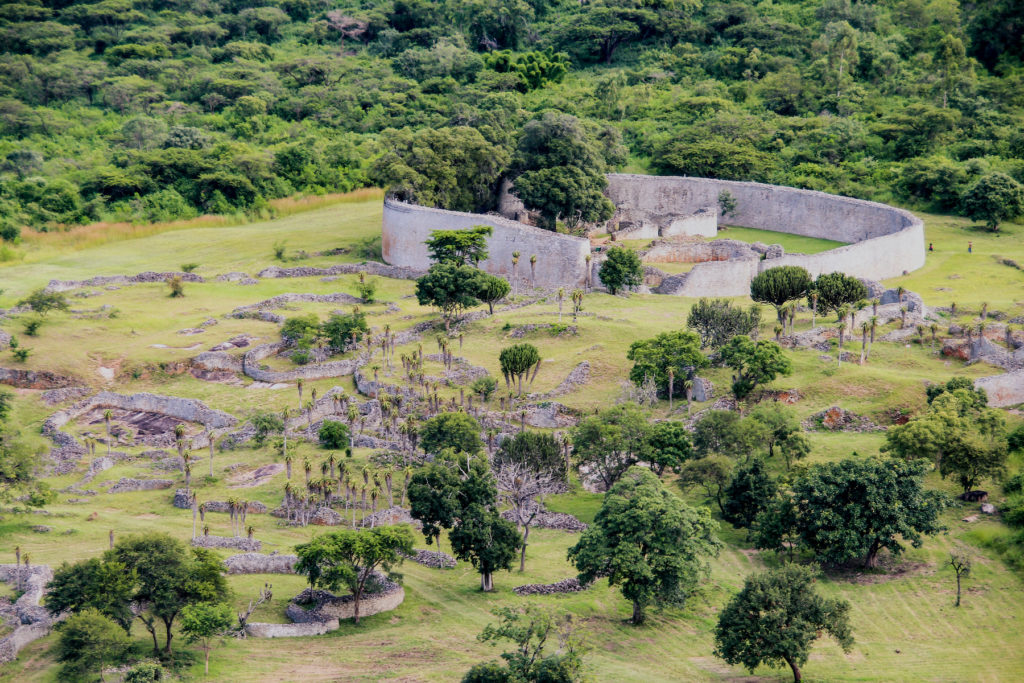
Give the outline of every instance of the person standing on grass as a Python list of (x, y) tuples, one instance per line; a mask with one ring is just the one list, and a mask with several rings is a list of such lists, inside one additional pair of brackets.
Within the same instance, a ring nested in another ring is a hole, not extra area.
[(972, 251), (973, 243), (969, 241), (968, 246), (968, 253), (972, 253)]

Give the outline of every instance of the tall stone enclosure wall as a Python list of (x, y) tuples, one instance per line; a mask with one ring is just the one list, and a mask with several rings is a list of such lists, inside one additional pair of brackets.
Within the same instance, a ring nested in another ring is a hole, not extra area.
[(383, 258), (389, 264), (420, 269), (428, 268), (430, 263), (424, 243), (434, 230), (456, 230), (467, 229), (477, 225), (490, 225), (494, 230), (488, 241), (489, 258), (480, 263), (480, 268), (490, 273), (512, 279), (512, 253), (518, 251), (520, 255), (516, 276), (520, 281), (529, 283), (531, 275), (530, 257), (536, 254), (535, 283), (539, 286), (575, 286), (585, 284), (585, 258), (590, 249), (589, 240), (552, 232), (496, 216), (448, 211), (408, 204), (388, 199), (384, 202), (382, 248)]
[(837, 271), (864, 278), (883, 280), (924, 266), (925, 252), (923, 223), (911, 213), (883, 204), (806, 190), (756, 183), (680, 177), (610, 174), (608, 192), (622, 219), (640, 222), (662, 219), (667, 216), (687, 216), (708, 205), (717, 205), (718, 194), (726, 189), (736, 200), (736, 214), (720, 220), (729, 224), (845, 242), (846, 246), (811, 255), (787, 254), (779, 258), (760, 261), (728, 261), (696, 264), (678, 294), (686, 296), (741, 295), (749, 292), (749, 280), (761, 270), (779, 265), (797, 265), (806, 268), (813, 275)]

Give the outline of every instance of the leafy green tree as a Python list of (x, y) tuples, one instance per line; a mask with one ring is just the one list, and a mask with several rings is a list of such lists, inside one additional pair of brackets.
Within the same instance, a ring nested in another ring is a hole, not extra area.
[(428, 128), (415, 132), (404, 130), (388, 130), (381, 137), (385, 152), (372, 164), (369, 177), (380, 186), (388, 187), (393, 195), (402, 200), (451, 210), (477, 212), (489, 210), (493, 206), (498, 180), (509, 159), (509, 153), (503, 146), (492, 144), (477, 129), (466, 126), (443, 128)]
[(852, 304), (868, 298), (868, 291), (865, 285), (858, 279), (839, 272), (832, 273), (819, 275), (812, 285), (812, 290), (818, 294), (818, 301), (817, 306), (819, 312), (824, 313), (831, 311), (837, 312), (845, 304)]
[[(701, 352), (697, 335), (688, 331), (664, 332), (652, 339), (633, 341), (627, 353), (627, 359), (635, 362), (630, 372), (630, 380), (640, 387), (648, 376), (652, 379), (660, 394), (668, 397), (669, 385), (669, 368), (684, 375), (687, 368), (691, 373), (710, 364), (707, 359)], [(684, 395), (685, 391), (681, 381), (672, 386), (675, 395)]]
[(733, 597), (720, 615), (715, 631), (715, 654), (730, 664), (741, 664), (752, 672), (762, 664), (777, 668), (786, 663), (791, 668), (795, 683), (802, 681), (801, 667), (807, 662), (813, 642), (826, 633), (832, 636), (847, 653), (853, 645), (853, 639), (849, 619), (850, 604), (846, 601), (821, 597), (813, 589), (816, 569), (789, 564), (782, 567), (748, 577), (739, 593)]
[(762, 452), (769, 439), (766, 426), (752, 417), (742, 417), (735, 411), (713, 409), (706, 412), (694, 425), (692, 438), (694, 453), (699, 457), (706, 457), (710, 455), (722, 455), (734, 459), (743, 458), (748, 459), (755, 453)]
[(523, 378), (528, 378), (531, 384), (540, 368), (542, 360), (539, 352), (534, 345), (527, 343), (519, 343), (501, 350), (499, 354), (499, 364), (507, 387), (512, 388), (518, 385), (518, 394), (522, 395)]
[(556, 33), (559, 45), (586, 61), (598, 61), (609, 65), (618, 49), (641, 38), (656, 26), (659, 15), (637, 3), (602, 2), (581, 6), (578, 12), (567, 14), (559, 23)]
[(481, 273), (478, 282), (478, 289), (476, 293), (477, 298), (488, 305), (489, 314), (493, 315), (494, 311), (494, 304), (505, 298), (511, 290), (509, 282), (504, 278), (486, 273)]
[(366, 314), (361, 311), (354, 311), (347, 314), (332, 314), (328, 320), (322, 325), (322, 332), (332, 350), (341, 351), (350, 343), (359, 343), (369, 332), (369, 327), (366, 321)]
[(148, 607), (137, 615), (151, 636), (155, 654), (159, 651), (157, 640), (157, 619), (163, 623), (166, 636), (164, 652), (170, 653), (174, 622), (186, 605), (207, 602), (223, 602), (229, 594), (220, 559), (213, 552), (200, 548), (193, 548), (189, 553), (179, 541), (166, 534), (155, 533), (127, 536), (104, 554), (104, 562), (116, 561), (135, 574), (136, 582), (133, 601)]
[(756, 337), (761, 318), (760, 308), (754, 305), (745, 310), (724, 299), (712, 299), (702, 298), (692, 306), (687, 318), (687, 327), (696, 331), (700, 338), (700, 345), (702, 349), (710, 346), (713, 349), (718, 349), (734, 336), (741, 335)]
[(1024, 214), (1024, 187), (1014, 179), (1002, 173), (994, 173), (980, 177), (966, 190), (961, 201), (964, 214), (975, 220), (983, 220), (988, 230), (997, 232), (1000, 222), (1014, 219)]
[(416, 280), (415, 294), (420, 305), (430, 305), (440, 309), (447, 332), (450, 328), (451, 321), (463, 310), (480, 304), (476, 296), (481, 286), (481, 271), (469, 266), (460, 266), (449, 263), (442, 263), (431, 266), (427, 273)]
[[(496, 662), (477, 664), (462, 679), (463, 683), (481, 683), (497, 681), (542, 681), (570, 683), (583, 680), (583, 658), (587, 649), (570, 614), (560, 615), (551, 610), (535, 606), (515, 607), (498, 608), (492, 612), (499, 618), (498, 624), (489, 624), (478, 637), (479, 641), (495, 644), (507, 640), (515, 644), (515, 649), (500, 656), (506, 661), (504, 666)], [(552, 652), (551, 645), (556, 643), (557, 647)]]
[(482, 447), (480, 436), (481, 428), (477, 420), (464, 412), (438, 414), (424, 422), (420, 429), (420, 443), (425, 452), (435, 454), (450, 448), (458, 452), (474, 455), (478, 453)]
[(481, 575), (481, 590), (486, 592), (493, 591), (493, 572), (500, 570), (510, 570), (523, 544), (523, 539), (515, 524), (503, 518), (492, 505), (486, 506), (473, 502), (462, 510), (459, 521), (451, 530), (449, 536), (456, 557), (471, 562)]
[(435, 230), (431, 232), (431, 237), (425, 242), (432, 261), (436, 263), (448, 263), (460, 266), (477, 266), (479, 262), (486, 259), (488, 255), (486, 238), (492, 234), (493, 227), (485, 225), (479, 225), (465, 230)]
[(786, 458), (787, 468), (791, 466), (793, 461), (802, 459), (810, 453), (810, 441), (802, 434), (799, 421), (794, 410), (778, 402), (759, 403), (747, 416), (768, 428), (765, 438), (768, 448), (768, 458), (774, 457), (777, 449)]
[(41, 315), (45, 315), (52, 311), (67, 311), (70, 305), (62, 292), (49, 291), (45, 288), (39, 288), (30, 293), (26, 298), (18, 302), (19, 306), (26, 305), (35, 312)]
[(928, 384), (925, 388), (927, 404), (931, 405), (935, 399), (945, 393), (952, 393), (958, 390), (965, 391), (966, 395), (960, 395), (960, 400), (970, 407), (976, 409), (986, 407), (988, 402), (987, 395), (984, 389), (975, 387), (973, 379), (966, 377), (953, 377), (944, 384)]
[(606, 178), (599, 172), (574, 166), (559, 166), (523, 172), (515, 179), (514, 192), (529, 209), (536, 210), (541, 216), (541, 227), (556, 231), (558, 221), (562, 221), (570, 231), (575, 231), (581, 223), (596, 223), (610, 219), (614, 212), (614, 205), (603, 193), (607, 183)]
[(89, 607), (70, 616), (58, 627), (57, 660), (63, 663), (61, 670), (61, 680), (81, 680), (90, 674), (99, 674), (102, 681), (102, 669), (105, 665), (122, 663), (127, 656), (130, 645), (129, 637), (109, 618), (94, 608)]
[(730, 482), (724, 490), (723, 518), (738, 528), (749, 528), (753, 526), (759, 514), (771, 504), (777, 495), (777, 485), (768, 473), (763, 460), (755, 457), (747, 464), (737, 468)]
[(693, 456), (690, 432), (683, 422), (667, 420), (652, 424), (648, 438), (647, 459), (653, 469), (660, 477), (667, 468), (678, 472), (685, 462)]
[(608, 491), (593, 524), (568, 552), (568, 558), (576, 565), (581, 583), (586, 584), (606, 575), (611, 586), (620, 586), (624, 597), (633, 603), (632, 623), (639, 624), (644, 621), (646, 608), (652, 604), (682, 603), (708, 569), (705, 557), (716, 554), (721, 544), (714, 535), (715, 525), (707, 508), (691, 508), (665, 489), (653, 473), (641, 467), (633, 467)]
[(520, 463), (535, 471), (550, 471), (567, 480), (566, 464), (562, 454), (561, 445), (551, 433), (528, 431), (522, 431), (503, 441), (494, 457), (494, 461), (496, 465), (507, 463)]
[(634, 465), (648, 459), (650, 430), (646, 414), (635, 404), (626, 403), (606, 409), (600, 413), (583, 418), (571, 432), (574, 456), (578, 466), (591, 472), (598, 478), (606, 489), (610, 489), (619, 478)]
[[(23, 496), (26, 503), (34, 508), (43, 505), (52, 497), (52, 493), (45, 483), (38, 480), (36, 476), (37, 456), (12, 427), (9, 418), (13, 402), (13, 395), (8, 391), (0, 390), (0, 500), (7, 501), (16, 496)], [(22, 348), (14, 348), (15, 340), (12, 336), (11, 345), (14, 353), (26, 350)]]
[(228, 605), (221, 603), (199, 603), (187, 605), (181, 612), (181, 631), (188, 638), (189, 642), (200, 642), (204, 655), (204, 673), (209, 676), (209, 655), (212, 648), (214, 638), (223, 636), (231, 626), (233, 621), (232, 611)]
[(812, 285), (810, 274), (803, 268), (798, 266), (777, 266), (762, 271), (751, 280), (750, 289), (750, 296), (754, 301), (771, 305), (776, 309), (778, 322), (783, 323), (783, 315), (782, 310), (790, 301), (794, 301), (806, 296)]
[(360, 602), (365, 590), (373, 584), (375, 571), (381, 570), (393, 578), (392, 569), (414, 552), (412, 533), (409, 525), (395, 525), (356, 530), (337, 530), (314, 537), (311, 541), (296, 546), (297, 561), (294, 572), (306, 576), (311, 586), (336, 591), (344, 586), (353, 596), (354, 623), (358, 625), (360, 617)]
[(797, 529), (797, 509), (792, 497), (787, 493), (781, 493), (761, 510), (755, 519), (753, 538), (754, 547), (761, 550), (770, 550), (780, 554), (786, 552), (789, 559), (793, 559), (793, 553), (799, 541)]
[(905, 461), (888, 458), (849, 458), (838, 462), (813, 465), (793, 483), (793, 490), (797, 508), (797, 533), (802, 544), (809, 548), (820, 562), (837, 565), (858, 561), (868, 568), (877, 566), (879, 552), (886, 548), (895, 556), (904, 550), (903, 541), (920, 548), (924, 536), (937, 533), (943, 529), (937, 517), (946, 504), (942, 493), (925, 489), (922, 479), (929, 466), (924, 460)]
[(680, 470), (677, 482), (684, 491), (696, 486), (702, 487), (707, 497), (715, 501), (720, 511), (724, 516), (724, 506), (723, 497), (725, 488), (731, 480), (732, 474), (734, 468), (733, 461), (722, 455), (710, 455), (685, 462)]
[(349, 446), (349, 441), (350, 437), (348, 427), (340, 421), (324, 419), (321, 424), (318, 435), (321, 446), (328, 449), (339, 450), (343, 449)]
[(759, 151), (747, 140), (731, 140), (717, 137), (694, 140), (670, 139), (655, 150), (653, 165), (661, 174), (672, 174), (732, 180), (763, 180), (771, 167), (771, 160), (769, 156)]
[(643, 271), (640, 259), (635, 251), (620, 247), (612, 247), (606, 253), (606, 257), (599, 269), (598, 274), (601, 281), (613, 296), (621, 289), (627, 290), (632, 287), (639, 287), (643, 281)]
[(881, 450), (905, 459), (926, 459), (937, 464), (942, 478), (954, 474), (966, 493), (987, 477), (999, 477), (1004, 473), (1008, 450), (1005, 421), (1000, 411), (985, 407), (973, 388), (959, 388), (937, 394), (931, 402), (927, 412), (887, 431), (885, 444)]
[(66, 611), (76, 613), (92, 608), (115, 622), (130, 635), (131, 625), (135, 617), (131, 608), (137, 578), (121, 563), (114, 561), (103, 561), (98, 558), (92, 558), (72, 564), (63, 563), (54, 573), (44, 598), (44, 604), (51, 614), (56, 615)]
[(720, 356), (724, 364), (735, 371), (732, 389), (736, 398), (741, 400), (750, 394), (758, 385), (773, 381), (779, 375), (789, 375), (792, 371), (792, 363), (785, 357), (780, 346), (773, 341), (761, 340), (755, 342), (748, 337), (740, 335), (732, 338), (721, 350)]

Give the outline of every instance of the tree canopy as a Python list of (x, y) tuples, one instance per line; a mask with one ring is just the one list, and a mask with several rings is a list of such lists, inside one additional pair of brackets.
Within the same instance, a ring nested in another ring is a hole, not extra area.
[(606, 253), (606, 258), (601, 264), (598, 273), (600, 280), (608, 289), (611, 294), (615, 294), (620, 290), (641, 286), (643, 274), (640, 258), (635, 251), (619, 247), (611, 247)]
[(714, 534), (715, 524), (706, 508), (691, 508), (665, 489), (659, 479), (651, 471), (634, 466), (608, 491), (592, 525), (568, 552), (568, 556), (578, 569), (580, 583), (589, 583), (601, 576), (607, 576), (610, 586), (619, 586), (624, 597), (633, 603), (633, 624), (641, 624), (645, 618), (645, 609), (652, 604), (682, 603), (708, 570), (706, 558), (717, 553), (720, 543)]
[(811, 287), (812, 283), (810, 275), (804, 268), (797, 266), (776, 266), (765, 270), (759, 273), (750, 281), (750, 296), (754, 301), (772, 305), (776, 310), (779, 322), (782, 323), (782, 308), (788, 303), (804, 297)]
[[(703, 355), (697, 335), (688, 331), (665, 332), (652, 339), (632, 341), (627, 354), (627, 359), (635, 362), (630, 371), (630, 380), (639, 387), (648, 378), (652, 379), (660, 394), (667, 397), (669, 393), (669, 368), (674, 373), (674, 377), (681, 380), (709, 364), (708, 359)], [(672, 391), (674, 396), (685, 395), (683, 381), (673, 382)]]

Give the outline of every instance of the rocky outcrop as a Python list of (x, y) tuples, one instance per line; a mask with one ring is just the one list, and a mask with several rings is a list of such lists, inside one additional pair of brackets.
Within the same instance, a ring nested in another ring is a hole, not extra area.
[(34, 371), (4, 368), (0, 368), (0, 384), (5, 384), (23, 389), (60, 389), (72, 387), (80, 387), (82, 384), (81, 380), (45, 371)]
[(337, 292), (329, 294), (293, 293), (285, 293), (256, 303), (235, 308), (227, 317), (245, 318), (256, 312), (277, 309), (291, 303), (302, 302), (329, 303), (358, 304), (364, 300), (343, 292)]
[(359, 359), (346, 359), (321, 363), (314, 363), (285, 371), (274, 371), (260, 367), (259, 361), (279, 353), (286, 348), (284, 342), (278, 342), (255, 347), (245, 354), (243, 361), (242, 371), (251, 378), (262, 382), (273, 383), (280, 383), (293, 381), (299, 379), (316, 379), (329, 378), (352, 375), (361, 363)]
[(259, 552), (263, 544), (259, 540), (241, 537), (227, 537), (208, 535), (202, 535), (192, 539), (191, 544), (196, 547), (223, 549), (236, 549), (252, 553)]
[(880, 431), (884, 429), (866, 417), (857, 415), (837, 406), (833, 406), (813, 415), (803, 422), (803, 428), (812, 431), (869, 432)]
[(589, 380), (590, 374), (590, 362), (585, 360), (579, 363), (556, 388), (546, 393), (545, 397), (551, 398), (572, 392), (586, 384)]
[(370, 527), (389, 526), (399, 524), (409, 524), (417, 529), (422, 528), (422, 522), (412, 517), (406, 509), (397, 506), (381, 510), (367, 516), (361, 521), (360, 525), (364, 527)]
[(1005, 407), (1024, 403), (1024, 370), (1017, 371), (995, 376), (986, 377), (975, 380), (975, 387), (986, 390), (988, 398), (988, 405), (994, 407)]
[(339, 513), (328, 507), (319, 507), (310, 519), (310, 524), (321, 526), (339, 526), (345, 522)]
[(251, 553), (244, 553), (229, 557), (224, 563), (228, 574), (293, 574), (295, 565), (298, 560), (296, 555), (286, 555)]
[(70, 387), (46, 390), (41, 396), (42, 400), (46, 405), (51, 406), (70, 401), (77, 400), (89, 395), (91, 391), (88, 387), (76, 386), (78, 387)]
[[(572, 515), (565, 513), (551, 512), (541, 505), (529, 526), (531, 527), (565, 531), (570, 532), (581, 532), (587, 529), (588, 525)], [(502, 512), (501, 516), (505, 519), (514, 522), (516, 521), (514, 512), (510, 509)]]

